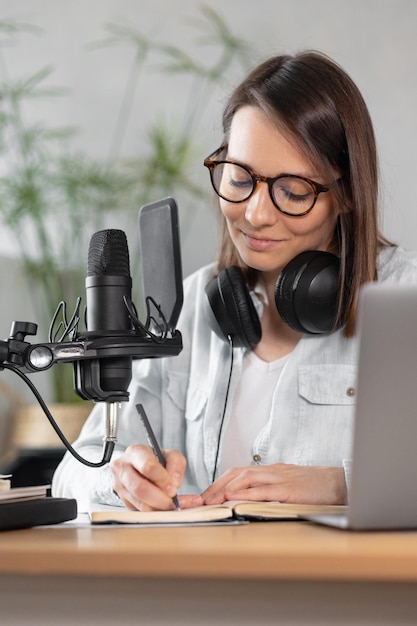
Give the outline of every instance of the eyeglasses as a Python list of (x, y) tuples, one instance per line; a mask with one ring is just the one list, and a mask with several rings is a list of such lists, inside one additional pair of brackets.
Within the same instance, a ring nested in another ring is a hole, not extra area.
[(322, 185), (308, 178), (284, 173), (272, 178), (258, 175), (244, 165), (231, 161), (224, 160), (216, 161), (215, 157), (225, 150), (225, 146), (222, 146), (204, 160), (204, 165), (209, 169), (212, 185), (218, 196), (229, 202), (238, 203), (248, 200), (256, 190), (257, 186), (261, 182), (267, 182), (270, 197), (275, 207), (283, 214), (298, 217), (308, 214), (314, 206), (320, 193), (329, 192), (330, 186)]

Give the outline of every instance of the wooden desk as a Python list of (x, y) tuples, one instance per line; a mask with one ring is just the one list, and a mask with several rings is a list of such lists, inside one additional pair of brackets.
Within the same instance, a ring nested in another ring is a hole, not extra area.
[(41, 528), (0, 533), (0, 603), (3, 623), (11, 626), (24, 623), (48, 625), (83, 624), (163, 624), (176, 625), (217, 624), (257, 624), (315, 624), (319, 625), (350, 624), (417, 624), (417, 532), (379, 533), (351, 533), (328, 529), (302, 522), (282, 523), (256, 523), (240, 526), (160, 528)]

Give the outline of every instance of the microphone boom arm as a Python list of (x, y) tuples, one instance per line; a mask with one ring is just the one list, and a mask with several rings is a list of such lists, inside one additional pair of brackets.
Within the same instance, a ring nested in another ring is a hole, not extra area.
[[(133, 359), (152, 358), (178, 355), (182, 349), (182, 337), (180, 331), (174, 330), (162, 339), (158, 337), (152, 337), (151, 333), (144, 334), (132, 331), (128, 334), (118, 333), (108, 337), (92, 337), (93, 333), (75, 336), (74, 341), (67, 341), (33, 344), (26, 341), (26, 335), (37, 335), (37, 325), (33, 323), (15, 321), (12, 325), (10, 337), (5, 341), (0, 341), (0, 370), (6, 369), (15, 373), (24, 381), (31, 390), (56, 433), (66, 448), (79, 462), (90, 467), (102, 467), (110, 461), (116, 442), (117, 413), (119, 403), (129, 399), (129, 392), (122, 390), (104, 391), (99, 385), (99, 373), (100, 363), (112, 358), (129, 357)], [(73, 363), (74, 371), (74, 385), (78, 394), (83, 398), (106, 403), (106, 435), (104, 439), (102, 459), (95, 463), (82, 457), (73, 447), (63, 434), (35, 386), (26, 374), (47, 370), (57, 363)], [(84, 376), (80, 376), (80, 367), (83, 367)]]

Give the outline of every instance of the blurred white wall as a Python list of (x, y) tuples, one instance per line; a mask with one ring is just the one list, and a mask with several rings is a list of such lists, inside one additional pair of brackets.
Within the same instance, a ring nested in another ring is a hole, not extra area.
[[(373, 118), (379, 146), (382, 178), (385, 233), (408, 249), (417, 249), (417, 199), (414, 193), (417, 172), (414, 145), (417, 135), (417, 45), (416, 40), (417, 0), (245, 0), (211, 0), (208, 4), (222, 15), (236, 34), (252, 43), (257, 50), (253, 63), (268, 55), (308, 48), (319, 49), (334, 58), (349, 72), (364, 94)], [(45, 0), (0, 0), (0, 19), (13, 18), (37, 25), (44, 30), (41, 37), (24, 36), (18, 45), (6, 52), (10, 75), (25, 76), (48, 64), (54, 65), (53, 83), (70, 88), (68, 97), (52, 100), (46, 109), (33, 102), (33, 114), (59, 126), (70, 125), (80, 126), (79, 145), (94, 155), (107, 155), (132, 52), (119, 46), (92, 50), (89, 45), (105, 36), (104, 25), (111, 22), (133, 25), (162, 42), (184, 46), (188, 51), (203, 54), (201, 48), (195, 48), (196, 31), (190, 27), (190, 19), (201, 18), (200, 7), (204, 4), (196, 0)], [(124, 150), (125, 155), (138, 153), (142, 126), (154, 115), (179, 116), (185, 104), (181, 81), (161, 81), (145, 76), (137, 93), (134, 112)], [(212, 207), (199, 207), (193, 220), (188, 225), (182, 241), (184, 271), (186, 275), (212, 258), (215, 245), (216, 231)], [(21, 280), (10, 276), (16, 267), (4, 258), (0, 263), (0, 337), (7, 337), (11, 319), (28, 318), (30, 305)], [(217, 94), (208, 111), (207, 120), (198, 144), (202, 148), (196, 158), (200, 163), (208, 152), (217, 146), (220, 135), (220, 115), (225, 94), (242, 76), (231, 75), (229, 86)], [(0, 256), (5, 257), (16, 256), (16, 250), (12, 240), (0, 230)], [(201, 184), (208, 190), (209, 182), (207, 172), (201, 167)]]

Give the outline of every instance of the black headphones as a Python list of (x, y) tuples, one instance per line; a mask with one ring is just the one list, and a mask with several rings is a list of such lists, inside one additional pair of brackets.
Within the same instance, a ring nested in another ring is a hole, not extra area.
[[(331, 253), (319, 251), (305, 251), (298, 255), (288, 263), (278, 278), (275, 287), (275, 304), (282, 319), (292, 328), (300, 332), (311, 334), (331, 333), (341, 325), (336, 326), (336, 317), (340, 286), (340, 259)], [(205, 288), (209, 304), (208, 311), (211, 327), (218, 336), (226, 341), (232, 340), (233, 346), (251, 348), (261, 340), (261, 330), (260, 321), (242, 271), (238, 266), (232, 266), (222, 270)]]

